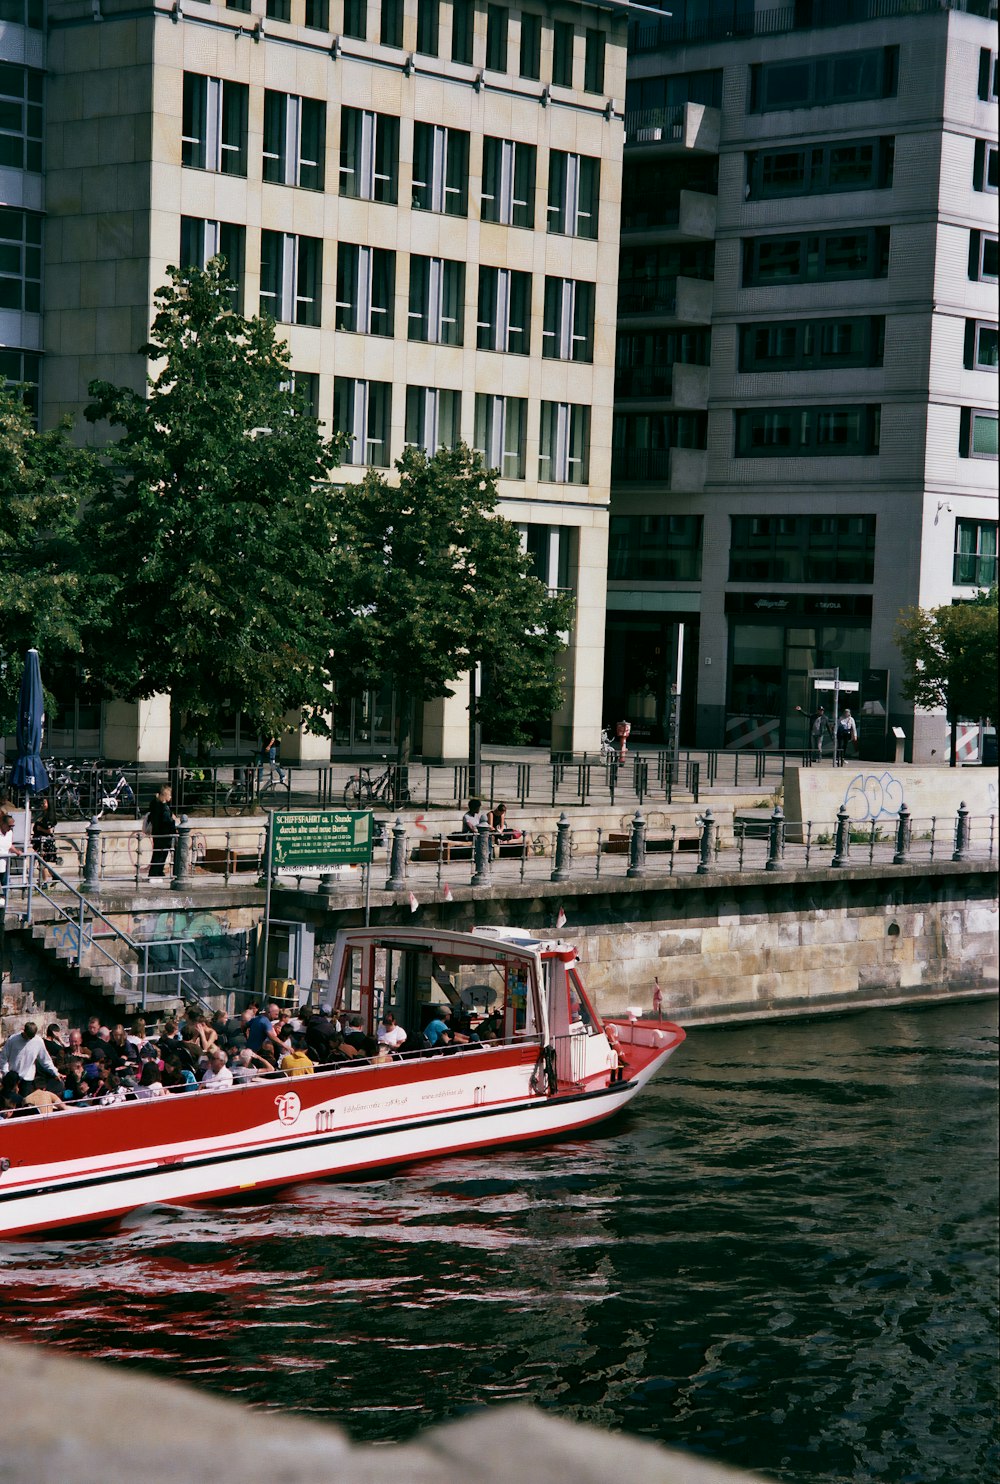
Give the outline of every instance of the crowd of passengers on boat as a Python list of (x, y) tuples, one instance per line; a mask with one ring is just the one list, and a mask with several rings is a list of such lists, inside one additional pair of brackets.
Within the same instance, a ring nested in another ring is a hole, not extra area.
[(30, 1020), (0, 1046), (0, 1117), (50, 1114), (199, 1091), (218, 1092), (266, 1078), (293, 1078), (340, 1066), (390, 1061), (414, 1052), (439, 1053), (504, 1040), (503, 1015), (498, 1009), (474, 1021), (463, 1007), (437, 1006), (421, 1031), (408, 1030), (387, 1010), (372, 1036), (364, 1030), (360, 1017), (346, 1013), (337, 1018), (331, 1006), (298, 1009), (253, 1003), (236, 1017), (189, 1008), (182, 1019), (170, 1018), (154, 1026), (142, 1018), (108, 1027), (93, 1015), (84, 1028), (62, 1029), (51, 1023), (43, 1032)]

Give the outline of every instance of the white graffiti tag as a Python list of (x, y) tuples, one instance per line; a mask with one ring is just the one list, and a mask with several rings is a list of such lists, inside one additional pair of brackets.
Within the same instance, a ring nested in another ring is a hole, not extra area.
[(844, 795), (844, 805), (852, 822), (872, 821), (884, 815), (896, 817), (903, 802), (903, 783), (887, 770), (879, 776), (858, 774), (850, 783)]

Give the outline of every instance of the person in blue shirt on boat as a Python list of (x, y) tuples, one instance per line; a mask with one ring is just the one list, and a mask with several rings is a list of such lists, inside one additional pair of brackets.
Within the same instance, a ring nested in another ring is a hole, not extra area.
[(286, 1055), (292, 1048), (278, 1036), (274, 1028), (274, 1022), (278, 1019), (279, 1011), (277, 1004), (268, 1004), (267, 1013), (259, 1012), (246, 1023), (244, 1030), (246, 1043), (250, 1050), (259, 1055), (265, 1042), (269, 1040)]
[(430, 1048), (453, 1044), (468, 1043), (471, 1037), (450, 1027), (451, 1013), (449, 1006), (438, 1006), (436, 1010), (435, 1016), (427, 1025), (424, 1030), (425, 1037)]

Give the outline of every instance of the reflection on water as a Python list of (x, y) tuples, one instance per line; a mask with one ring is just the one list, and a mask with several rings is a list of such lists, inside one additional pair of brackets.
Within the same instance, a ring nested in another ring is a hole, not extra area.
[(792, 1480), (983, 1484), (996, 1478), (997, 1007), (980, 1003), (693, 1032), (666, 1071), (606, 1134), (536, 1150), (438, 1161), (384, 1180), (299, 1186), (280, 1202), (194, 1211), (147, 1208), (108, 1240), (58, 1241), (0, 1247), (5, 1337), (18, 1336), (188, 1379), (262, 1407), (320, 1414), (367, 1441), (401, 1439), (426, 1424), (493, 1402), (524, 1399), (571, 1417), (649, 1436)]

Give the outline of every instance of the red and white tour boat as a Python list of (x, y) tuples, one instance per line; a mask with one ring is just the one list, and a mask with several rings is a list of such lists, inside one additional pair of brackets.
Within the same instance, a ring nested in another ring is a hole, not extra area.
[(41, 1116), (16, 1113), (0, 1121), (0, 1237), (108, 1222), (149, 1203), (180, 1204), (226, 1198), (322, 1177), (362, 1173), (431, 1157), (549, 1139), (594, 1126), (622, 1109), (683, 1041), (685, 1032), (674, 1023), (631, 1018), (601, 1020), (579, 980), (576, 949), (563, 941), (541, 941), (517, 929), (487, 928), (458, 932), (381, 927), (343, 930), (337, 938), (328, 994), (337, 1014), (358, 1016), (369, 1033), (388, 1009), (411, 1034), (435, 1017), (435, 1006), (447, 1005), (481, 1023), (497, 1009), (496, 1038), (337, 1064), (303, 1077), (268, 1072), (246, 1084), (217, 1092), (194, 1090)]

